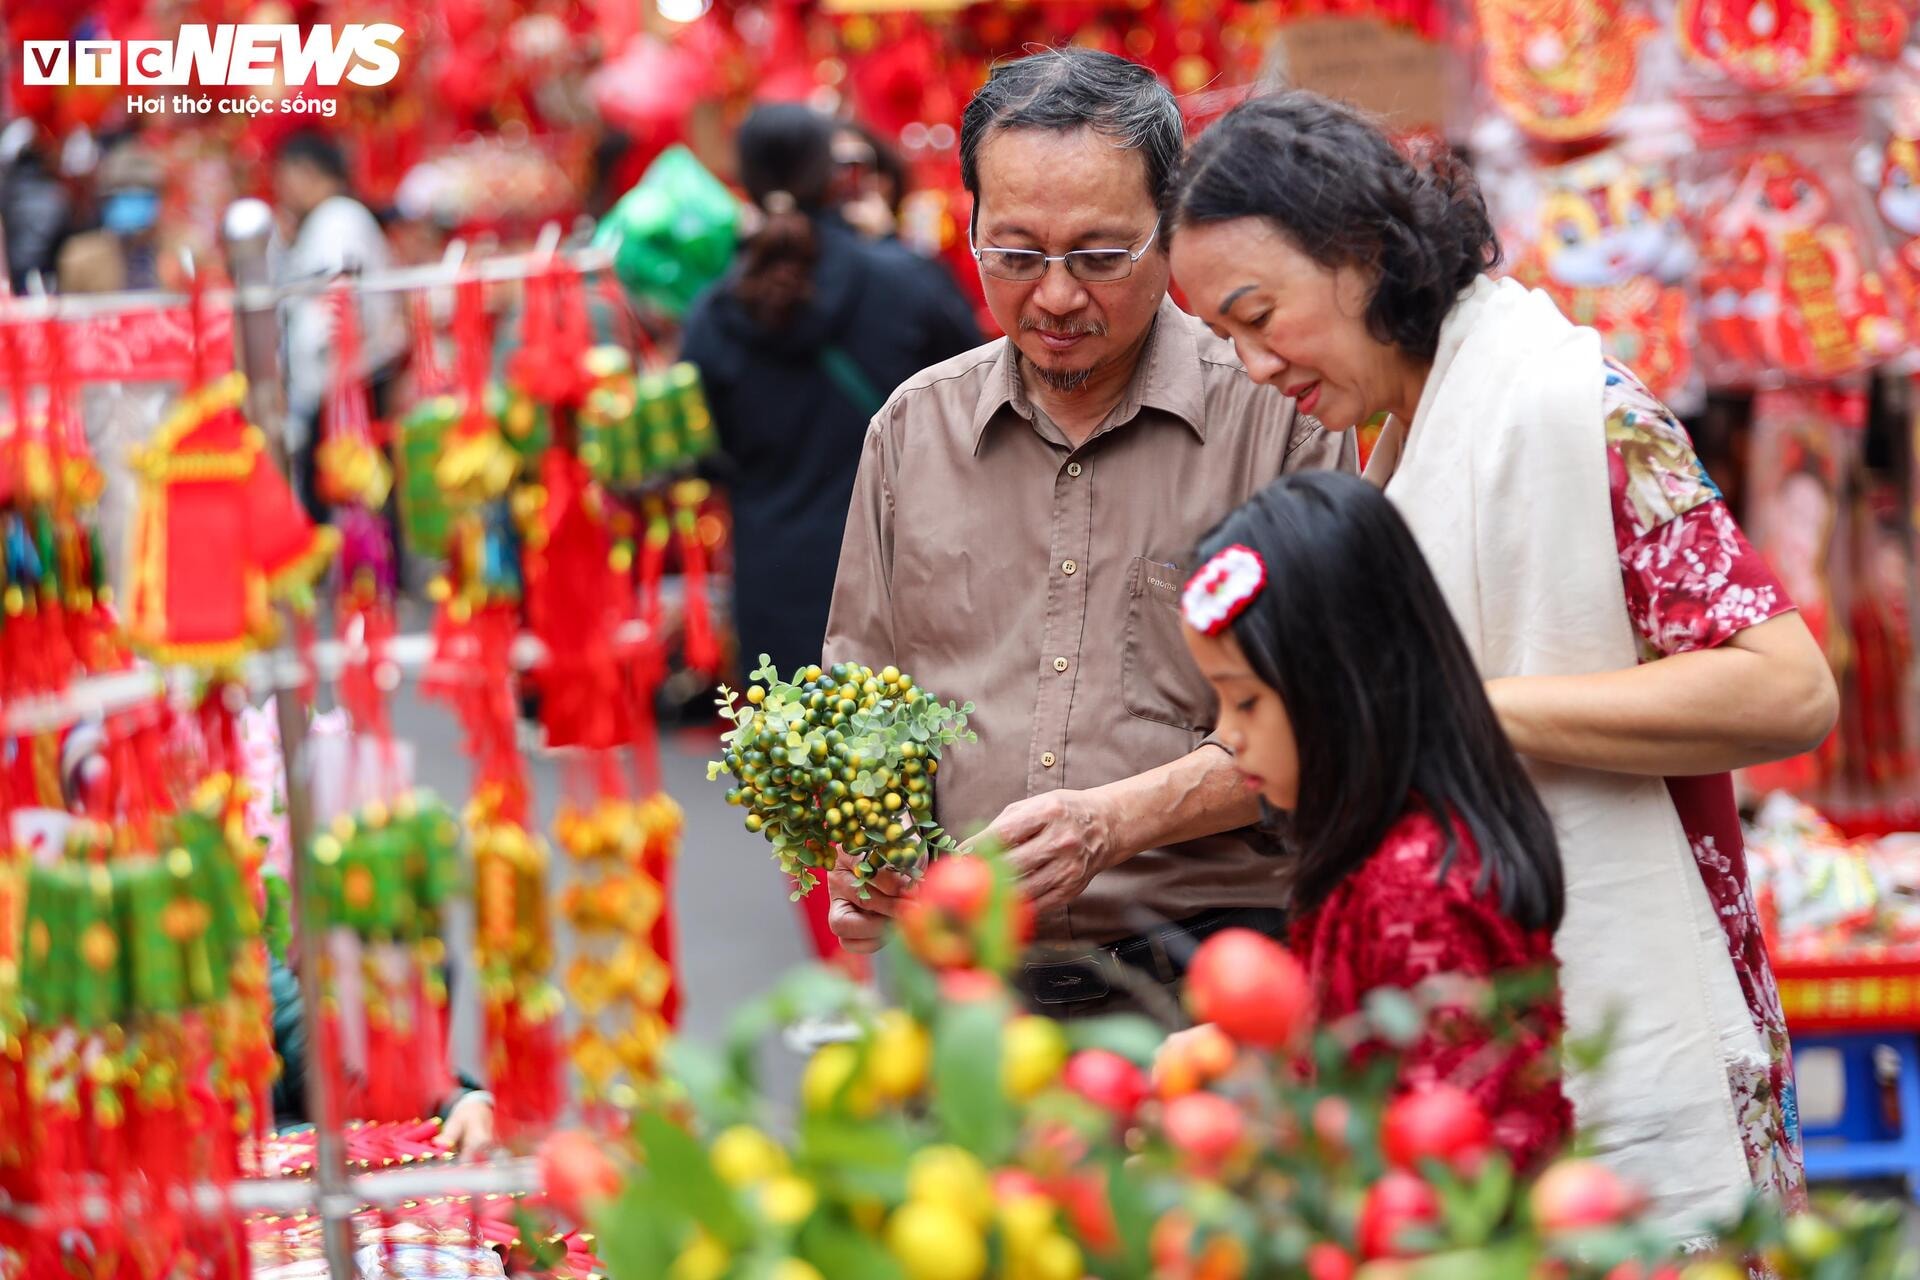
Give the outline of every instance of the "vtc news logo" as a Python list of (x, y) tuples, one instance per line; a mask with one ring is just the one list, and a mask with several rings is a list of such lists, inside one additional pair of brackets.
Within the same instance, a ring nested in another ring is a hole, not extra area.
[(248, 87), (318, 84), (336, 88), (344, 81), (364, 88), (385, 85), (398, 73), (400, 61), (396, 47), (405, 31), (391, 23), (316, 25), (304, 32), (292, 24), (183, 24), (174, 40), (131, 40), (23, 41), (24, 85), (82, 85)]

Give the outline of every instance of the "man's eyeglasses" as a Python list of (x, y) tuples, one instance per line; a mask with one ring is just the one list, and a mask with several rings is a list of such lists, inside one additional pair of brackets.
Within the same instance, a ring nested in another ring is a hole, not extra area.
[(1126, 278), (1157, 237), (1160, 222), (1157, 218), (1153, 228), (1139, 249), (1115, 248), (1080, 249), (1056, 256), (1037, 250), (980, 247), (973, 244), (971, 228), (968, 247), (986, 275), (1009, 281), (1034, 281), (1043, 277), (1053, 262), (1062, 262), (1073, 277), (1085, 283), (1111, 282)]

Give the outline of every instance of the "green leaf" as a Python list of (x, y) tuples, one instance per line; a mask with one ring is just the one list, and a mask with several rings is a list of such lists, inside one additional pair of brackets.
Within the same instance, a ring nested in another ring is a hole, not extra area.
[(565, 1245), (551, 1238), (554, 1233), (551, 1224), (541, 1223), (525, 1206), (518, 1206), (513, 1213), (513, 1220), (521, 1238), (520, 1252), (524, 1254), (534, 1272), (541, 1273), (553, 1270), (565, 1261), (567, 1251)]
[(726, 1058), (713, 1048), (676, 1037), (665, 1048), (665, 1077), (683, 1090), (704, 1122), (717, 1128), (744, 1117), (750, 1098), (730, 1072)]
[(985, 1000), (948, 1007), (937, 1027), (935, 1037), (933, 1100), (936, 1119), (948, 1137), (991, 1164), (1000, 1163), (1013, 1148), (1017, 1118), (1001, 1087), (1002, 1024), (1006, 1012), (1001, 1001)]
[(1151, 1232), (1158, 1215), (1147, 1202), (1143, 1181), (1129, 1173), (1119, 1155), (1110, 1155), (1106, 1162), (1107, 1193), (1118, 1230), (1124, 1264), (1130, 1274), (1145, 1276), (1151, 1274)]
[(1475, 1232), (1468, 1242), (1478, 1244), (1491, 1239), (1513, 1206), (1515, 1178), (1511, 1163), (1501, 1154), (1488, 1160), (1472, 1188), (1471, 1225)]
[(1152, 1020), (1142, 1015), (1113, 1015), (1064, 1024), (1074, 1050), (1102, 1049), (1112, 1052), (1142, 1067), (1150, 1066), (1166, 1035), (1165, 1030)]
[(620, 1196), (599, 1214), (593, 1224), (597, 1238), (593, 1247), (611, 1276), (666, 1276), (679, 1252), (679, 1241), (688, 1223), (686, 1216), (656, 1195), (655, 1179), (647, 1169), (633, 1169)]
[(890, 979), (889, 989), (896, 993), (900, 1007), (924, 1024), (931, 1024), (941, 1007), (937, 977), (914, 957), (907, 947), (897, 945), (884, 949), (879, 955)]
[(874, 1240), (846, 1223), (819, 1214), (803, 1228), (799, 1242), (799, 1254), (824, 1276), (837, 1280), (903, 1280), (904, 1273), (897, 1262)]
[(729, 1249), (739, 1249), (748, 1242), (752, 1227), (732, 1191), (718, 1176), (703, 1148), (694, 1137), (663, 1116), (644, 1111), (635, 1117), (635, 1130), (650, 1171), (655, 1175), (657, 1199), (678, 1207)]
[(897, 1201), (905, 1196), (905, 1170), (916, 1144), (913, 1135), (900, 1122), (884, 1120), (856, 1120), (843, 1115), (810, 1115), (802, 1122), (795, 1156), (824, 1185), (848, 1194)]
[(1538, 1258), (1538, 1247), (1526, 1240), (1514, 1240), (1482, 1249), (1456, 1250), (1430, 1256), (1416, 1263), (1413, 1270), (1414, 1280), (1525, 1280), (1534, 1273), (1534, 1265)]

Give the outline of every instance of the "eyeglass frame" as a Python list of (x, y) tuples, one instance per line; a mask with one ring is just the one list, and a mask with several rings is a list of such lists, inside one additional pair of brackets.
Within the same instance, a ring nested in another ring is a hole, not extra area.
[[(1137, 251), (1125, 246), (1077, 249), (1058, 255), (1050, 255), (1041, 250), (1004, 248), (999, 246), (987, 246), (989, 250), (999, 253), (1038, 257), (1041, 262), (1041, 270), (1033, 277), (1017, 278), (987, 274), (992, 278), (1017, 283), (1033, 283), (1044, 279), (1054, 262), (1062, 263), (1071, 277), (1084, 284), (1114, 283), (1130, 277), (1133, 269), (1154, 243), (1164, 219), (1161, 215), (1155, 222), (1146, 239)], [(1080, 254), (1127, 254), (1128, 266), (1124, 274), (1100, 280), (1088, 280), (1076, 273), (1070, 261)], [(969, 249), (978, 266), (985, 271), (982, 249), (974, 242), (975, 228), (969, 220)]]

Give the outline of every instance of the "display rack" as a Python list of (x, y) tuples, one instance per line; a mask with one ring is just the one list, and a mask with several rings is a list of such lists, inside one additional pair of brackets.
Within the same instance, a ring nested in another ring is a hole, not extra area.
[[(347, 1170), (343, 1119), (326, 1070), (306, 1072), (308, 1114), (314, 1123), (315, 1149), (310, 1178), (256, 1178), (229, 1185), (201, 1185), (181, 1197), (203, 1211), (309, 1213), (319, 1217), (327, 1273), (342, 1280), (356, 1275), (351, 1219), (366, 1206), (394, 1205), (430, 1197), (519, 1195), (542, 1190), (536, 1161), (515, 1158), (481, 1165), (432, 1164), (351, 1176)], [(205, 291), (196, 298), (168, 292), (0, 297), (0, 318), (40, 323), (73, 321), (191, 307), (232, 310), (235, 362), (248, 379), (247, 419), (263, 431), (276, 464), (286, 470), (284, 386), (279, 365), (278, 309), (282, 302), (336, 288), (338, 279), (316, 279), (277, 285), (269, 283), (267, 258), (272, 213), (262, 200), (242, 199), (228, 207), (221, 226), (232, 287)], [(125, 672), (77, 679), (61, 693), (17, 700), (0, 709), (0, 727), (11, 737), (56, 731), (87, 719), (115, 716), (191, 693), (199, 675), (142, 663)], [(468, 265), (457, 243), (442, 263), (347, 277), (358, 292), (411, 292), (453, 286), (465, 280), (500, 283), (530, 278), (562, 264), (584, 276), (611, 266), (609, 250), (561, 247), (559, 227), (550, 224), (532, 250)], [(331, 640), (297, 649), (288, 641), (243, 663), (244, 680), (255, 693), (303, 688), (336, 678), (345, 664), (368, 657), (366, 648)], [(296, 850), (306, 849), (313, 833), (312, 773), (299, 699), (279, 697), (277, 704), (290, 840)], [(382, 644), (381, 659), (400, 671), (440, 678), (431, 636), (406, 633)], [(296, 967), (303, 999), (302, 1018), (308, 1044), (320, 1044), (321, 947), (303, 948)], [(292, 909), (310, 935), (318, 928), (306, 857), (292, 859)], [(538, 638), (523, 634), (510, 651), (517, 669), (537, 668), (548, 655)], [(91, 1221), (105, 1220), (119, 1208), (97, 1194), (78, 1206)], [(616, 631), (617, 642), (637, 645), (649, 639), (646, 623), (634, 620)], [(0, 1197), (0, 1214), (31, 1225), (38, 1210)]]

